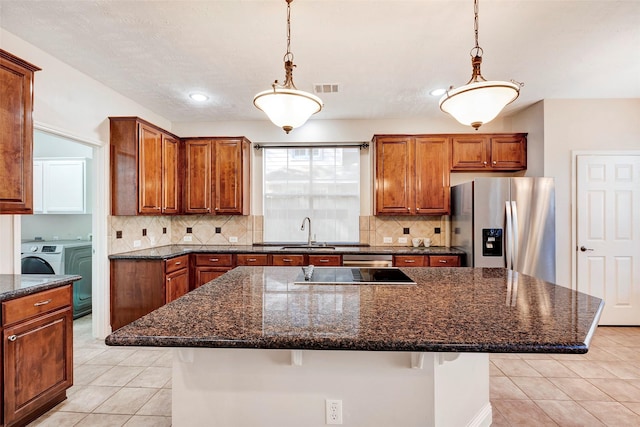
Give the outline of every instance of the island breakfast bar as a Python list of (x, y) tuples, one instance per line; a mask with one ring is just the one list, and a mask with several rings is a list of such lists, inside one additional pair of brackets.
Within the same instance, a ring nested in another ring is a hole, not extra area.
[[(368, 285), (296, 284), (300, 267), (239, 267), (109, 335), (106, 341), (109, 345), (174, 347), (172, 421), (174, 426), (223, 425), (321, 426), (327, 423), (357, 426), (448, 426), (457, 425), (488, 426), (491, 422), (488, 352), (586, 353), (604, 303), (600, 299), (501, 268), (402, 268), (417, 285)], [(340, 400), (340, 415), (326, 413), (326, 400)]]

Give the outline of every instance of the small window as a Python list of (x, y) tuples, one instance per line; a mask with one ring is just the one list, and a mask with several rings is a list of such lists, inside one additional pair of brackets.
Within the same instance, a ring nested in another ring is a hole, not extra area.
[(312, 239), (319, 242), (346, 243), (359, 243), (360, 189), (360, 153), (358, 147), (318, 148), (266, 148), (264, 152), (264, 242), (306, 242), (308, 230), (300, 230), (303, 218), (310, 217), (312, 224)]

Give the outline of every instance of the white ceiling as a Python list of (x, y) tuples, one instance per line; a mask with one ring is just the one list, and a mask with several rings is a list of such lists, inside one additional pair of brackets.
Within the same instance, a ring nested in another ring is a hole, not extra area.
[[(282, 59), (286, 49), (286, 4), (284, 0), (142, 1), (0, 0), (0, 27), (29, 42), (171, 121), (264, 120), (265, 116), (251, 104), (254, 95), (285, 77)], [(292, 3), (292, 51), (295, 57), (294, 81), (299, 89), (312, 92), (314, 83), (339, 83), (339, 93), (319, 94), (326, 106), (314, 119), (356, 119), (417, 118), (440, 115), (437, 99), (427, 94), (432, 88), (464, 85), (471, 77), (470, 50), (474, 45), (472, 0), (378, 0), (297, 0)], [(480, 0), (480, 45), (484, 50), (483, 76), (489, 80), (517, 80), (525, 83), (520, 96), (506, 111), (515, 111), (545, 98), (640, 98), (640, 0), (617, 1), (551, 0)], [(199, 106), (186, 96), (196, 90), (211, 96), (208, 102)]]

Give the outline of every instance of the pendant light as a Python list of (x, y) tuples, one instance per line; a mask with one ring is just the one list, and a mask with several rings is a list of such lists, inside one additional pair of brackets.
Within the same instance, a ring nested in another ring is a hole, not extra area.
[(270, 120), (277, 126), (282, 127), (287, 134), (293, 129), (302, 126), (308, 119), (312, 115), (318, 112), (322, 109), (323, 105), (322, 101), (315, 95), (297, 89), (294, 84), (292, 75), (294, 66), (293, 61), (294, 57), (290, 49), (290, 5), (293, 0), (285, 0), (287, 4), (287, 51), (284, 56), (285, 72), (285, 80), (283, 84), (279, 84), (277, 80), (272, 84), (272, 89), (258, 93), (254, 98), (253, 102), (256, 107), (266, 113)]
[(462, 124), (471, 126), (476, 130), (483, 124), (490, 122), (503, 110), (505, 106), (512, 102), (519, 96), (519, 92), (523, 84), (513, 81), (487, 81), (481, 74), (481, 66), (483, 51), (478, 42), (478, 0), (474, 0), (474, 19), (475, 47), (471, 49), (472, 77), (466, 85), (456, 88), (451, 87), (439, 101), (440, 109), (449, 114)]

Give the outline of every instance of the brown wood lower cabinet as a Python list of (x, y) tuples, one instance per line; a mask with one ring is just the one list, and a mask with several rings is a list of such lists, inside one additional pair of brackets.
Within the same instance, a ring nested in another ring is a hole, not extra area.
[(238, 254), (237, 257), (237, 263), (236, 261), (237, 266), (269, 266), (268, 255), (266, 254)]
[(272, 257), (272, 261), (271, 265), (276, 266), (301, 266), (305, 265), (305, 255), (301, 254), (282, 255), (278, 254), (274, 254)]
[(165, 261), (165, 296), (166, 304), (184, 295), (189, 292), (189, 258), (187, 254), (182, 256), (171, 259)]
[(461, 263), (460, 256), (456, 255), (429, 255), (429, 261), (428, 266), (433, 267), (460, 267)]
[(3, 302), (2, 306), (3, 318), (2, 346), (3, 376), (4, 426), (25, 425), (66, 398), (66, 389), (73, 385), (73, 343), (72, 290), (71, 284), (62, 287)]
[(342, 255), (308, 255), (308, 264), (316, 266), (342, 266)]
[(232, 254), (195, 254), (193, 257), (194, 281), (193, 288), (196, 288), (222, 275), (234, 267), (233, 258)]
[(460, 256), (456, 255), (398, 255), (394, 256), (393, 265), (399, 267), (458, 267), (461, 265), (460, 260)]

